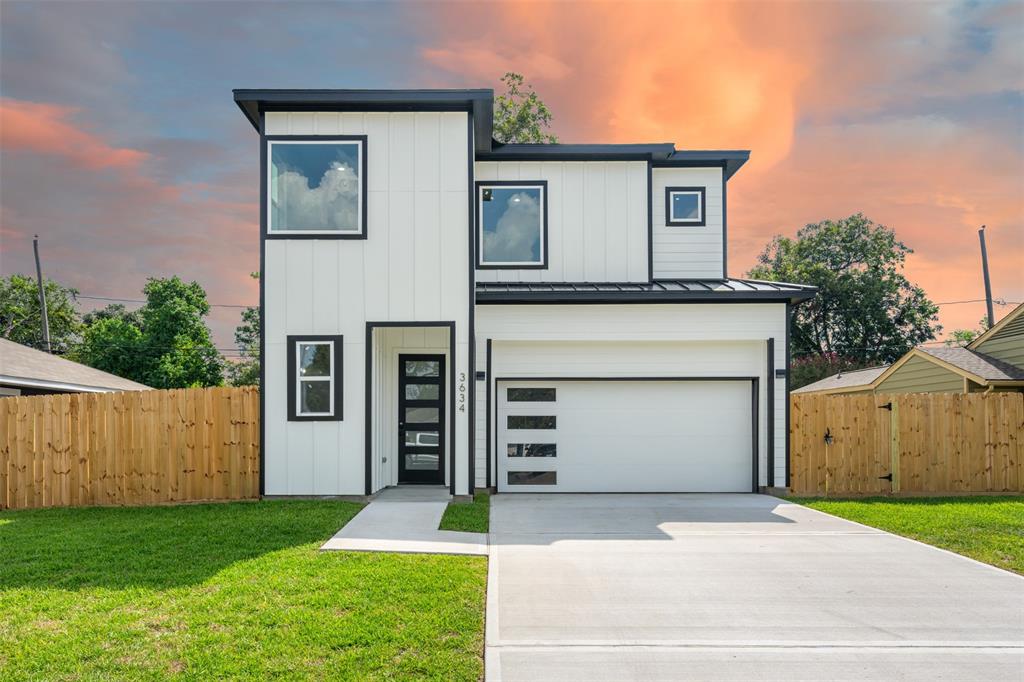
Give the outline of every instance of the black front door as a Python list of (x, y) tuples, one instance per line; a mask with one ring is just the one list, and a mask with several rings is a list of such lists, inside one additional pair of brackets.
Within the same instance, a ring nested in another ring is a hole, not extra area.
[(443, 457), (445, 441), (444, 417), (445, 395), (445, 355), (413, 355), (401, 354), (399, 358), (399, 408), (398, 427), (399, 449), (399, 482), (444, 484), (444, 468)]

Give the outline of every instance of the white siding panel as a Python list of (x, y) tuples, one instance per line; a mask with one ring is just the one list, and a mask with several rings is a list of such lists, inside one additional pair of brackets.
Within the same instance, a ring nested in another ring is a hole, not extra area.
[[(267, 240), (265, 244), (266, 386), (265, 455), (266, 493), (270, 495), (342, 494), (355, 496), (364, 492), (365, 329), (367, 321), (455, 321), (461, 343), (456, 371), (467, 372), (468, 306), (468, 164), (467, 115), (463, 113), (365, 112), (271, 112), (265, 117), (268, 134), (366, 134), (368, 171), (367, 240)], [(287, 335), (343, 334), (343, 422), (289, 422), (287, 416)], [(370, 463), (375, 489), (395, 482), (390, 467), (394, 459), (384, 461), (397, 439), (388, 401), (398, 382), (388, 351), (374, 347), (374, 428), (369, 436), (376, 456)], [(449, 434), (460, 453), (459, 494), (467, 492), (468, 412), (456, 414), (456, 434)], [(447, 329), (412, 331), (417, 347), (447, 346)]]
[[(775, 338), (775, 368), (785, 368), (785, 308), (783, 304), (668, 305), (500, 306), (477, 306), (477, 338), (493, 338), (493, 375), (488, 380), (520, 376), (755, 376), (759, 378), (759, 436), (761, 485), (767, 485), (767, 338)], [(775, 381), (774, 420), (775, 484), (784, 486), (786, 389), (784, 379)], [(484, 457), (486, 444), (478, 441), (477, 461)], [(485, 353), (479, 349), (477, 359), (478, 367), (484, 367)]]
[[(652, 172), (652, 196), (654, 277), (664, 279), (683, 278), (717, 278), (723, 276), (722, 207), (722, 170), (718, 168), (654, 168)], [(666, 226), (665, 193), (668, 186), (705, 187), (706, 209), (705, 226)]]
[(548, 269), (499, 270), (477, 269), (477, 281), (551, 282), (556, 281), (647, 281), (647, 199), (645, 162), (503, 162), (477, 162), (475, 170), (477, 180), (546, 180), (548, 184)]

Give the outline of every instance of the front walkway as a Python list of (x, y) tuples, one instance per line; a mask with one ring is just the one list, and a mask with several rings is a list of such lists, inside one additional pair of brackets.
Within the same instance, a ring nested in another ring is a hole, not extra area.
[(632, 680), (955, 680), (964, 681), (1024, 680), (1024, 578), (949, 552), (763, 495), (539, 495), (526, 493), (492, 497), (486, 644), (487, 681)]
[(488, 551), (487, 534), (437, 530), (450, 498), (448, 489), (438, 486), (409, 486), (385, 489), (381, 492), (334, 536), (321, 546), (321, 550), (342, 550), (416, 553), (486, 555)]

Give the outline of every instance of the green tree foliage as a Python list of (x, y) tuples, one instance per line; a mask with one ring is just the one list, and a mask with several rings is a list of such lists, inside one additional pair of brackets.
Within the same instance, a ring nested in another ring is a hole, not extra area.
[(185, 283), (176, 276), (167, 279), (150, 278), (143, 289), (147, 303), (139, 310), (131, 313), (122, 306), (111, 306), (91, 314), (82, 336), (82, 342), (73, 355), (77, 361), (156, 388), (176, 388), (220, 385), (223, 381), (223, 360), (214, 345), (204, 319), (210, 312), (204, 289), (196, 282)]
[(906, 255), (913, 251), (896, 238), (894, 231), (859, 214), (847, 218), (810, 224), (799, 230), (795, 239), (777, 236), (766, 246), (749, 276), (756, 279), (793, 282), (818, 286), (818, 296), (794, 309), (791, 340), (794, 356), (831, 355), (866, 365), (891, 363), (915, 346), (934, 338), (942, 328), (936, 324), (938, 307), (929, 300), (922, 289), (908, 281), (903, 272)]
[(951, 332), (945, 342), (945, 346), (957, 346), (964, 347), (968, 345), (988, 329), (988, 319), (985, 317), (979, 321), (977, 329), (956, 329)]
[[(19, 274), (0, 278), (0, 336), (9, 340), (38, 349), (44, 349), (43, 343), (41, 314), (36, 279)], [(79, 317), (74, 298), (78, 292), (74, 288), (65, 287), (46, 277), (44, 284), (50, 332), (51, 346), (54, 353), (63, 354), (76, 342), (80, 326)]]
[[(230, 383), (235, 386), (259, 385), (260, 371), (260, 312), (258, 307), (248, 307), (243, 312), (241, 322), (236, 328), (234, 336), (236, 344), (242, 356), (240, 360), (228, 363), (226, 367)], [(259, 279), (260, 273), (251, 273), (252, 278)]]
[(558, 141), (556, 135), (546, 132), (552, 122), (552, 113), (529, 84), (525, 84), (524, 76), (508, 71), (501, 79), (507, 90), (495, 99), (493, 131), (494, 138), (501, 143), (554, 143)]

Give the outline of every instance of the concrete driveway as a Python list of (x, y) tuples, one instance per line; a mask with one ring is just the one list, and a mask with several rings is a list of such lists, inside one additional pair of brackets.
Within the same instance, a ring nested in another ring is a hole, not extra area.
[(505, 495), (492, 498), (486, 660), (488, 680), (790, 680), (1024, 680), (1024, 578), (959, 556), (770, 497), (758, 495)]

